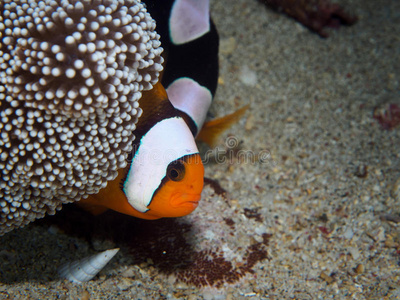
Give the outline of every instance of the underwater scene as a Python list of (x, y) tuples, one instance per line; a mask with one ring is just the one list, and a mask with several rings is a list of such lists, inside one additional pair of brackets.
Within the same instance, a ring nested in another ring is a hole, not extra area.
[(400, 299), (400, 2), (395, 0), (159, 0), (0, 0), (0, 299), (191, 299)]

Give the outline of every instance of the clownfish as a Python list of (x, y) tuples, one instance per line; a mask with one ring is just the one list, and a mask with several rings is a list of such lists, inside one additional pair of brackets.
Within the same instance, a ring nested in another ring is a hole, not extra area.
[[(200, 200), (204, 182), (204, 169), (195, 140), (203, 125), (217, 87), (218, 73), (218, 52), (219, 40), (217, 30), (210, 17), (208, 0), (151, 1), (145, 1), (148, 11), (156, 21), (157, 31), (160, 35), (166, 61), (161, 81), (154, 86), (152, 90), (145, 92), (139, 102), (139, 106), (143, 111), (136, 126), (134, 146), (127, 168), (119, 170), (118, 176), (97, 194), (88, 197), (79, 202), (83, 207), (97, 214), (109, 209), (137, 217), (150, 220), (165, 217), (179, 217), (189, 214), (197, 207)], [(214, 125), (212, 136), (231, 125), (244, 111), (238, 112)], [(201, 135), (206, 142), (207, 133)]]

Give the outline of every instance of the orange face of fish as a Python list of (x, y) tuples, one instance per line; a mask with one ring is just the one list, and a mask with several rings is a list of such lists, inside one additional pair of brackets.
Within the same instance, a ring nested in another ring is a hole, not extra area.
[(185, 160), (178, 160), (172, 163), (168, 166), (166, 176), (160, 186), (155, 192), (146, 212), (141, 212), (135, 209), (130, 205), (126, 196), (121, 187), (121, 183), (128, 169), (120, 170), (118, 177), (114, 180), (108, 183), (107, 187), (103, 189), (97, 194), (91, 195), (86, 199), (82, 199), (79, 203), (85, 208), (97, 214), (109, 209), (144, 219), (156, 219), (164, 217), (177, 217), (184, 216), (191, 213), (198, 205), (203, 187), (204, 179), (204, 168), (199, 154), (193, 154), (185, 158)]
[(180, 160), (173, 162), (168, 166), (165, 181), (155, 193), (149, 207), (148, 205), (149, 210), (145, 214), (156, 218), (167, 217), (180, 217), (191, 213), (197, 207), (200, 200), (204, 182), (204, 168), (199, 154), (189, 155), (185, 160)]

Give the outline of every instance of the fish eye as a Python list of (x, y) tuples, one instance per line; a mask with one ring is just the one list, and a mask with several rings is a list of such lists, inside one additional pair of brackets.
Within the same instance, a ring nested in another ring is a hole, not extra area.
[(168, 166), (167, 171), (167, 177), (173, 181), (180, 181), (184, 178), (185, 172), (185, 167), (183, 162), (178, 160), (178, 161), (171, 162)]

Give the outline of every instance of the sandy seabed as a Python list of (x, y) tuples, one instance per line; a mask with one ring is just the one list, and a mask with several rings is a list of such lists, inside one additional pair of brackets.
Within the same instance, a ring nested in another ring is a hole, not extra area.
[[(250, 103), (246, 116), (220, 138), (218, 150), (211, 151), (203, 145), (201, 149), (206, 162), (206, 176), (215, 182), (206, 186), (201, 204), (192, 215), (176, 220), (142, 221), (112, 213), (95, 218), (69, 206), (56, 217), (47, 218), (20, 230), (16, 230), (0, 238), (0, 299), (347, 299), (400, 299), (400, 127), (385, 130), (373, 115), (390, 113), (391, 104), (400, 103), (400, 2), (395, 0), (362, 0), (339, 1), (347, 10), (360, 18), (354, 26), (329, 31), (329, 38), (323, 39), (289, 18), (271, 11), (255, 0), (213, 0), (211, 11), (221, 37), (219, 86), (209, 117), (220, 117)], [(96, 252), (120, 246), (121, 251), (95, 279), (81, 286), (58, 279), (57, 268), (64, 262), (82, 258)], [(220, 186), (227, 191), (221, 195)]]

